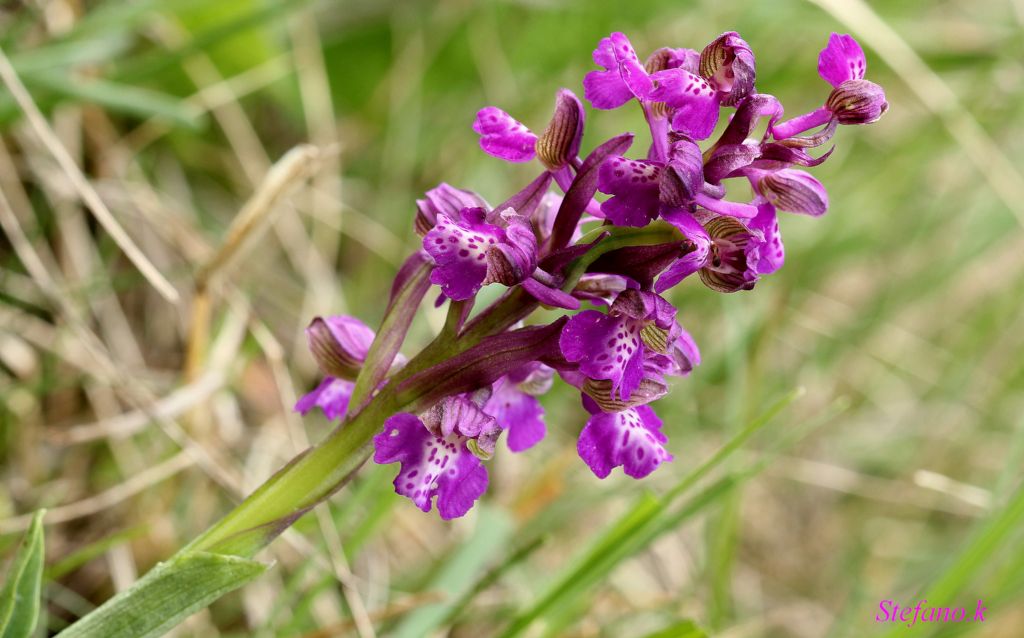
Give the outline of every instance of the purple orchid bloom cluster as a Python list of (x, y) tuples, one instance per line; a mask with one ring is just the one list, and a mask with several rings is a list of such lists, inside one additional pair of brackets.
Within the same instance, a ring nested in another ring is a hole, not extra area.
[[(679, 321), (679, 311), (661, 295), (694, 273), (709, 288), (722, 292), (747, 290), (784, 263), (777, 211), (820, 217), (829, 207), (823, 184), (801, 168), (818, 166), (832, 153), (810, 154), (830, 140), (839, 126), (877, 121), (888, 107), (882, 88), (865, 79), (866, 56), (852, 36), (832, 34), (818, 59), (818, 73), (832, 88), (822, 107), (785, 121), (779, 100), (755, 89), (755, 55), (736, 32), (727, 32), (698, 50), (658, 48), (642, 64), (627, 36), (617, 32), (601, 40), (592, 56), (598, 67), (583, 79), (584, 97), (595, 109), (614, 109), (636, 101), (649, 125), (651, 141), (645, 157), (625, 157), (634, 136), (627, 133), (602, 143), (583, 159), (579, 156), (585, 121), (584, 105), (570, 90), (559, 90), (548, 128), (537, 134), (496, 106), (480, 110), (473, 125), (485, 153), (510, 162), (540, 161), (544, 169), (529, 185), (496, 207), (480, 195), (442, 183), (417, 201), (415, 229), (422, 237), (422, 249), (412, 256), (396, 280), (391, 306), (403, 304), (413, 314), (430, 283), (441, 288), (437, 304), (450, 304), (444, 333), (412, 360), (401, 357), (396, 344), (372, 380), (375, 390), (359, 405), (350, 405), (356, 381), (378, 343), (396, 342), (350, 316), (315, 318), (307, 331), (310, 347), (326, 378), (295, 407), (304, 414), (317, 406), (331, 419), (343, 419), (381, 395), (398, 407), (372, 441), (375, 463), (401, 463), (394, 487), (426, 513), (435, 501), (444, 520), (464, 515), (488, 487), (486, 466), (503, 432), (513, 453), (529, 449), (545, 437), (544, 409), (537, 398), (551, 387), (555, 374), (579, 390), (589, 418), (578, 437), (578, 455), (600, 479), (617, 467), (639, 479), (673, 458), (651, 403), (667, 394), (669, 378), (685, 376), (701, 361), (698, 347)], [(496, 302), (472, 315), (478, 291), (493, 283), (507, 288)], [(540, 307), (568, 312), (547, 324), (523, 326), (523, 320)], [(727, 181), (747, 181), (750, 201), (727, 200)], [(418, 268), (425, 269), (423, 285), (408, 299), (403, 295)], [(716, 141), (700, 148), (716, 129), (722, 130)], [(718, 126), (724, 108), (729, 121)]]

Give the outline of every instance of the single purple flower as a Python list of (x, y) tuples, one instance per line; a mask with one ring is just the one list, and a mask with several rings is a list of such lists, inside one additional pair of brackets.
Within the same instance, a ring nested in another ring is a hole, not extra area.
[(673, 330), (679, 325), (675, 321), (676, 309), (668, 302), (654, 293), (628, 289), (619, 294), (606, 314), (596, 310), (585, 310), (572, 317), (563, 330), (559, 342), (562, 353), (566, 360), (579, 363), (579, 371), (589, 379), (610, 381), (610, 399), (628, 400), (644, 378), (643, 364), (646, 351), (651, 347), (652, 339), (661, 332)]
[(538, 136), (521, 123), (499, 108), (490, 106), (479, 111), (473, 125), (473, 130), (480, 134), (480, 147), (490, 155), (512, 162), (526, 162), (537, 156), (563, 188), (568, 188), (572, 175), (566, 168), (577, 161), (584, 128), (585, 113), (579, 100), (570, 90), (562, 89), (557, 93), (553, 116), (544, 132)]
[(315, 407), (320, 407), (329, 420), (343, 418), (346, 414), (354, 385), (353, 381), (359, 373), (375, 335), (374, 331), (357, 318), (345, 315), (323, 317), (315, 317), (305, 331), (309, 349), (325, 377), (317, 387), (297, 401), (294, 409), (304, 415)]
[(664, 103), (671, 111), (671, 125), (673, 130), (697, 140), (703, 140), (710, 136), (716, 126), (719, 116), (720, 105), (718, 91), (703, 77), (680, 68), (673, 68), (650, 75), (652, 89), (646, 97), (652, 101)]
[(819, 75), (834, 88), (824, 105), (818, 109), (773, 126), (772, 133), (775, 140), (782, 140), (833, 121), (843, 125), (874, 123), (889, 109), (883, 89), (874, 83), (864, 79), (866, 71), (866, 59), (862, 49), (852, 36), (832, 33), (826, 46), (819, 54), (818, 67)]
[(578, 454), (598, 478), (606, 478), (613, 468), (621, 466), (625, 474), (634, 478), (643, 478), (655, 470), (661, 463), (671, 461), (674, 457), (664, 448), (667, 438), (661, 431), (662, 423), (650, 406), (643, 405), (612, 413), (603, 412), (584, 396), (584, 405), (592, 415), (580, 434), (577, 445)]
[[(719, 292), (732, 292), (752, 289), (762, 273), (767, 275), (781, 265), (782, 249), (774, 208), (764, 201), (754, 208), (759, 212), (746, 225), (731, 217), (701, 213), (702, 224), (693, 216), (681, 211), (665, 216), (665, 220), (676, 226), (697, 248), (667, 268), (655, 284), (655, 291), (662, 292), (672, 287), (696, 271), (705, 285)], [(766, 240), (766, 232), (772, 234)]]
[(431, 275), (431, 282), (441, 286), (445, 295), (454, 300), (464, 300), (475, 295), (482, 285), (493, 282), (513, 285), (530, 276), (537, 265), (537, 247), (535, 235), (528, 221), (510, 210), (500, 216), (507, 225), (506, 229), (486, 222), (486, 212), (479, 208), (462, 209), (457, 221), (443, 214), (438, 216), (437, 225), (424, 237), (423, 248), (437, 265)]
[(628, 38), (620, 32), (615, 32), (601, 40), (593, 53), (593, 61), (605, 70), (589, 72), (584, 79), (584, 96), (595, 108), (605, 110), (618, 108), (635, 97), (643, 99), (647, 91), (647, 73), (641, 64)]
[(394, 481), (396, 493), (410, 498), (423, 512), (429, 512), (434, 496), (440, 516), (446, 520), (463, 516), (488, 487), (487, 470), (469, 446), (491, 451), (499, 429), (492, 417), (485, 413), (465, 394), (445, 399), (421, 418), (409, 413), (399, 413), (386, 420), (383, 431), (374, 437), (374, 461), (379, 464), (400, 463), (400, 470)]

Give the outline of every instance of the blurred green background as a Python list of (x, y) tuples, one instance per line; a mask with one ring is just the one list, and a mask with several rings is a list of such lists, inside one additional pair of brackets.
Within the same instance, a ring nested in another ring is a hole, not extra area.
[[(526, 455), (499, 454), (490, 464), (492, 488), (470, 516), (448, 525), (390, 493), (393, 468), (366, 467), (358, 479), (266, 553), (277, 565), (268, 576), (202, 611), (178, 631), (181, 636), (687, 636), (691, 620), (715, 637), (858, 637), (884, 635), (1020, 637), (1024, 623), (1024, 234), (1024, 4), (1021, 0), (689, 2), (437, 2), (108, 1), (34, 0), (0, 6), (0, 45), (56, 132), (123, 226), (185, 298), (172, 305), (154, 293), (88, 213), (6, 89), (0, 91), (0, 187), (62, 303), (15, 252), (9, 226), (0, 238), (0, 549), (9, 554), (32, 509), (49, 506), (46, 630), (53, 632), (93, 608), (191, 538), (330, 425), (319, 415), (299, 420), (289, 408), (318, 378), (301, 330), (314, 314), (347, 312), (375, 325), (395, 267), (419, 242), (411, 229), (415, 199), (442, 180), (500, 202), (535, 175), (537, 166), (511, 166), (482, 154), (470, 126), (477, 108), (493, 103), (540, 131), (559, 87), (580, 88), (595, 43), (614, 29), (628, 33), (641, 56), (660, 46), (702, 47), (724, 30), (738, 30), (757, 54), (757, 89), (780, 98), (791, 116), (816, 107), (827, 96), (815, 60), (830, 31), (852, 32), (866, 48), (869, 79), (885, 86), (891, 110), (878, 124), (840, 129), (832, 159), (813, 172), (830, 190), (831, 210), (824, 218), (783, 217), (788, 263), (749, 293), (722, 296), (690, 280), (674, 292), (683, 322), (701, 346), (705, 363), (657, 404), (676, 460), (640, 483), (619, 475), (599, 482), (575, 456), (575, 438), (585, 419), (575, 393), (561, 386), (544, 398), (550, 435)], [(212, 299), (212, 346), (190, 394), (162, 423), (136, 417), (110, 372), (91, 359), (95, 350), (152, 397), (174, 396), (183, 385), (193, 274), (279, 157), (301, 142), (320, 148), (319, 170), (280, 203), (272, 230), (229, 271)], [(938, 606), (988, 606), (986, 623), (904, 626), (873, 622), (883, 599), (914, 605), (921, 597)], [(639, 111), (590, 112), (584, 150), (625, 129), (644, 134)], [(425, 308), (405, 348), (412, 354), (444, 320), (441, 312)], [(761, 428), (707, 473), (691, 473), (750, 425)], [(198, 464), (171, 438), (178, 426), (213, 458)]]

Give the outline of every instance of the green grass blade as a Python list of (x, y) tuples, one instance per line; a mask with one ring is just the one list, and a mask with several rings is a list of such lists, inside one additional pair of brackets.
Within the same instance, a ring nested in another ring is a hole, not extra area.
[(38, 510), (34, 516), (18, 554), (13, 563), (2, 591), (0, 591), (0, 638), (28, 638), (34, 631), (39, 618), (42, 575), (44, 563), (44, 537), (42, 520), (45, 510)]
[(738, 449), (753, 435), (800, 395), (802, 391), (797, 389), (780, 398), (763, 413), (754, 419), (711, 457), (691, 472), (660, 499), (648, 493), (642, 496), (633, 508), (612, 524), (584, 554), (580, 556), (528, 610), (516, 617), (502, 635), (506, 638), (520, 634), (534, 621), (550, 609), (564, 605), (566, 600), (574, 597), (605, 576), (620, 562), (668, 529), (691, 516), (720, 495), (729, 491), (734, 484), (732, 480), (722, 480), (700, 493), (678, 512), (667, 515), (668, 508), (678, 499)]
[(425, 589), (443, 592), (450, 597), (446, 600), (420, 607), (408, 615), (390, 635), (396, 638), (417, 638), (430, 635), (439, 628), (464, 593), (471, 590), (479, 573), (507, 543), (513, 531), (513, 523), (502, 510), (494, 508), (481, 508), (477, 527), (471, 538), (460, 547), (455, 554), (447, 558), (437, 575), (426, 585)]
[(112, 111), (143, 118), (158, 117), (175, 124), (195, 130), (199, 130), (203, 122), (203, 115), (194, 107), (187, 106), (179, 99), (156, 91), (95, 78), (87, 80), (78, 79), (59, 73), (38, 73), (25, 80), (33, 87), (41, 87), (60, 96), (102, 105)]
[(248, 559), (204, 552), (185, 554), (166, 563), (159, 564), (134, 585), (110, 600), (86, 617), (72, 625), (58, 635), (62, 638), (154, 638), (162, 635), (189, 616), (223, 595), (257, 578), (266, 571), (268, 565)]
[[(986, 567), (994, 554), (1012, 534), (1016, 533), (1024, 522), (1024, 485), (1021, 485), (1003, 509), (988, 519), (942, 575), (920, 598), (927, 600), (943, 602), (954, 600), (956, 596), (980, 570)], [(885, 635), (886, 638), (903, 635), (905, 626), (901, 624)]]

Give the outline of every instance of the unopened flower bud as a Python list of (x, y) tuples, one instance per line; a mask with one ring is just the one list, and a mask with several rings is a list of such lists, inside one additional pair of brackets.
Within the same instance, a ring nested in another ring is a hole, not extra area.
[(845, 80), (831, 92), (827, 100), (825, 106), (838, 120), (840, 124), (848, 125), (853, 124), (868, 124), (877, 121), (888, 109), (884, 91), (880, 86), (867, 80), (859, 79)]
[(823, 185), (814, 177), (803, 171), (792, 169), (785, 169), (767, 174), (759, 180), (758, 187), (763, 196), (776, 207), (785, 211), (813, 216), (821, 216), (827, 211), (829, 203), (828, 195)]
[(305, 331), (310, 350), (319, 367), (324, 374), (337, 378), (352, 380), (356, 378), (363, 363), (370, 345), (374, 338), (374, 332), (359, 320), (346, 316), (333, 316), (325, 318), (315, 317)]
[(550, 170), (556, 170), (565, 166), (574, 160), (578, 154), (584, 126), (584, 110), (578, 98), (569, 90), (563, 89), (558, 92), (553, 116), (544, 132), (540, 135), (535, 144), (535, 149), (538, 157)]
[(722, 96), (721, 103), (727, 106), (733, 106), (753, 91), (755, 78), (755, 62), (753, 54), (746, 42), (735, 32), (726, 32), (704, 48), (700, 55), (699, 66), (700, 75), (709, 81)]

